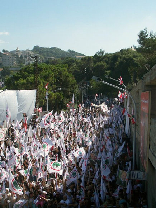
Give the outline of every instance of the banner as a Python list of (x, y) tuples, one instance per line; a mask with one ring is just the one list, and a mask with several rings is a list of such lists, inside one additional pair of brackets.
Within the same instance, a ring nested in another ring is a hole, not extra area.
[(118, 170), (117, 179), (117, 180), (116, 184), (121, 186), (125, 188), (127, 187), (128, 177), (129, 179), (129, 173), (125, 171), (121, 170)]

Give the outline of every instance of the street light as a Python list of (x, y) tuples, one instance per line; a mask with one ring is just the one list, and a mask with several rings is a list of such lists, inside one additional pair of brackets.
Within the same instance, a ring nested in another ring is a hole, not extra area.
[[(126, 88), (124, 89), (122, 88), (117, 86), (104, 81), (100, 78), (95, 76), (93, 76), (92, 79), (98, 82), (102, 82), (102, 83), (117, 89), (121, 90), (125, 92), (129, 95), (132, 100), (134, 108), (134, 118), (136, 122), (136, 105), (134, 100), (132, 96), (128, 90), (127, 90), (125, 85), (122, 85)], [(133, 138), (133, 165), (132, 167), (134, 171), (135, 167), (135, 163), (136, 159), (135, 160), (136, 154), (135, 152), (136, 148), (136, 123), (134, 123), (134, 127)], [(109, 78), (116, 81), (120, 81), (118, 80), (116, 80), (112, 78), (107, 76), (107, 78)]]

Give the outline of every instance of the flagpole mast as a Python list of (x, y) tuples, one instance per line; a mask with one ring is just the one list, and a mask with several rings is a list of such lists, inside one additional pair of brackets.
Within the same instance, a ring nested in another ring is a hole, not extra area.
[(47, 104), (47, 113), (48, 111), (48, 90), (46, 90), (46, 94)]
[(47, 105), (47, 113), (48, 111), (48, 94), (49, 96), (48, 91), (48, 84), (49, 84), (48, 82), (45, 86), (46, 91), (46, 95)]

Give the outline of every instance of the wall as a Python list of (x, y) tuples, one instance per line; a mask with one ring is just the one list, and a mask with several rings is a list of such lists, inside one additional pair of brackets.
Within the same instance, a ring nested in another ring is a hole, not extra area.
[[(147, 172), (147, 177), (146, 188), (148, 200), (148, 208), (152, 208), (156, 207), (156, 64), (148, 73), (144, 75), (143, 79), (138, 82), (137, 86), (134, 87), (131, 92), (130, 92), (135, 102), (136, 106), (136, 150), (135, 148), (136, 156), (136, 164), (135, 169), (138, 170), (144, 170), (140, 160), (140, 130), (141, 116), (140, 118), (141, 112), (141, 93), (146, 91), (150, 91), (151, 95), (150, 101), (151, 105), (150, 104), (149, 129), (148, 141), (147, 150), (147, 159), (148, 163)], [(130, 113), (134, 111), (133, 109), (134, 107), (132, 102), (130, 99)], [(131, 135), (133, 135), (133, 132), (135, 128), (131, 126)]]

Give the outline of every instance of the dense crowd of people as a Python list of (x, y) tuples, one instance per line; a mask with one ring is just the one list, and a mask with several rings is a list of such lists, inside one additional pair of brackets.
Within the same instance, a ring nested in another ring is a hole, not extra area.
[(4, 123), (1, 128), (5, 133), (5, 139), (0, 141), (0, 207), (17, 208), (17, 207), (34, 208), (38, 207), (63, 208), (116, 207), (147, 207), (146, 194), (144, 191), (144, 185), (141, 181), (130, 180), (129, 175), (131, 170), (132, 158), (131, 145), (129, 137), (125, 133), (125, 119), (121, 105), (115, 105), (108, 109), (106, 105), (102, 107), (98, 108), (93, 107), (87, 108), (80, 107), (77, 109), (71, 108), (69, 111), (58, 113), (49, 112), (41, 117), (31, 120), (28, 125), (25, 121), (23, 122), (13, 121), (7, 129)]

